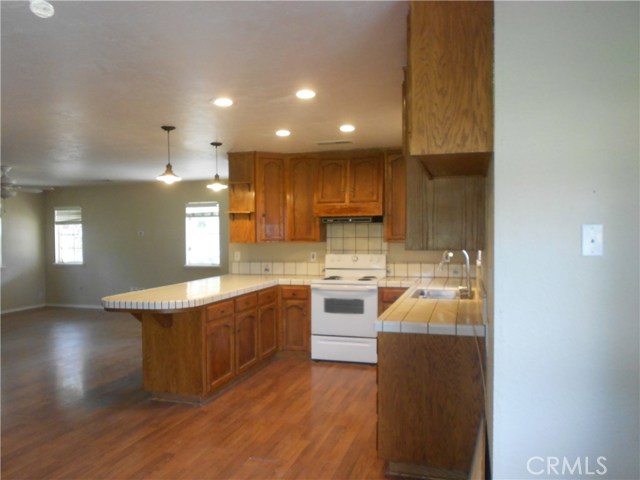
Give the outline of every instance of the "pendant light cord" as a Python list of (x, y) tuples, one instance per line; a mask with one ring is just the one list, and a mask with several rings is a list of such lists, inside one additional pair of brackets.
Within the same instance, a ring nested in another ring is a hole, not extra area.
[(167, 130), (167, 134), (168, 156), (168, 165), (171, 165), (170, 158), (170, 130)]

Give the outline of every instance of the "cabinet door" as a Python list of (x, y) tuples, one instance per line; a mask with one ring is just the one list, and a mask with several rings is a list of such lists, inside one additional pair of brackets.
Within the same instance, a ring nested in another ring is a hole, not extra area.
[(309, 299), (284, 298), (283, 301), (282, 318), (283, 332), (282, 334), (283, 350), (290, 350), (310, 352), (310, 316)]
[(434, 155), (479, 152), (491, 152), (493, 148), (493, 2), (464, 1), (456, 2), (435, 1), (431, 2), (413, 1), (410, 8), (409, 25), (407, 88), (410, 94), (407, 112), (408, 155)]
[(273, 303), (259, 307), (259, 358), (262, 359), (274, 354), (277, 349), (277, 303)]
[(348, 203), (353, 215), (382, 215), (383, 211), (383, 200), (384, 158), (382, 152), (373, 152), (369, 153), (358, 153), (353, 155), (349, 162), (348, 177)]
[(382, 287), (378, 289), (378, 317), (391, 306), (407, 289), (406, 287)]
[(258, 153), (256, 161), (256, 205), (257, 227), (257, 242), (280, 241), (285, 241), (285, 165), (283, 156), (276, 154), (268, 154)]
[(345, 205), (347, 201), (346, 186), (348, 162), (346, 155), (332, 154), (323, 154), (317, 163), (316, 180), (314, 207), (314, 213), (319, 216), (336, 214), (335, 209), (335, 205)]
[(231, 380), (235, 375), (235, 331), (233, 314), (219, 319), (207, 322), (206, 327), (206, 362), (207, 390), (210, 392)]
[(284, 301), (283, 316), (284, 335), (283, 338), (283, 349), (310, 352), (310, 320), (308, 304), (308, 300), (297, 300), (289, 299)]
[(385, 168), (385, 214), (384, 219), (385, 241), (404, 241), (406, 237), (406, 164), (404, 156), (399, 152), (389, 152), (386, 159)]
[(319, 217), (314, 216), (314, 200), (313, 196), (315, 175), (315, 170), (317, 159), (316, 155), (294, 155), (288, 158), (287, 173), (287, 241), (312, 241), (316, 242), (324, 240), (324, 232)]
[(257, 309), (253, 309), (235, 315), (235, 322), (236, 330), (235, 334), (236, 342), (236, 358), (237, 372), (240, 373), (252, 367), (258, 360), (258, 326)]
[(427, 182), (427, 212), (428, 224), (427, 247), (432, 250), (459, 249), (476, 250), (484, 248), (485, 221), (484, 194), (485, 179), (481, 177), (461, 177), (437, 178)]

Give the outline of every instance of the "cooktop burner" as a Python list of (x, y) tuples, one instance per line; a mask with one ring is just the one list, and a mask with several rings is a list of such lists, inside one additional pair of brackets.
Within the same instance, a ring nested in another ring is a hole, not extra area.
[(363, 276), (357, 279), (360, 281), (370, 281), (375, 279), (378, 278), (372, 275), (367, 275), (369, 276)]
[(330, 276), (323, 278), (323, 280), (341, 280), (342, 278), (342, 277), (337, 275), (334, 275)]

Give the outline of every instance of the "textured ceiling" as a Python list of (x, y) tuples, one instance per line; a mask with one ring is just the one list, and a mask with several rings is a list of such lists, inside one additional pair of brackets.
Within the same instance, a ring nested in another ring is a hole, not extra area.
[[(84, 1), (78, 2), (50, 0), (57, 12), (51, 19), (41, 19), (32, 14), (26, 1), (2, 1), (1, 11), (2, 164), (14, 167), (10, 175), (20, 183), (59, 186), (101, 182), (153, 180), (163, 170), (167, 159), (166, 134), (160, 127), (166, 124), (178, 127), (171, 135), (171, 159), (175, 172), (188, 180), (211, 178), (215, 172), (215, 157), (210, 142), (219, 140), (220, 175), (227, 177), (227, 151), (261, 150), (286, 152), (401, 145), (401, 96), (402, 68), (406, 63), (406, 2), (334, 2)], [(231, 96), (236, 103), (228, 110), (212, 106), (210, 100), (221, 95)], [(314, 100), (303, 102), (295, 97), (295, 91), (306, 86), (319, 92)], [(318, 146), (317, 142), (350, 139), (353, 144), (337, 147)], [(337, 131), (341, 123), (353, 123), (357, 129), (349, 135)], [(289, 138), (275, 137), (274, 131), (286, 127), (293, 132)]]

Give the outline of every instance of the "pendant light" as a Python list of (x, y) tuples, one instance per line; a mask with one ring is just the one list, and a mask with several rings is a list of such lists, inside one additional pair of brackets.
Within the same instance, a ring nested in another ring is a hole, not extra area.
[(213, 182), (206, 187), (216, 192), (229, 188), (228, 186), (222, 183), (219, 176), (218, 171), (218, 147), (223, 144), (219, 142), (212, 142), (211, 145), (215, 147), (216, 161), (216, 171)]
[(53, 6), (45, 0), (30, 0), (30, 10), (37, 16), (41, 18), (49, 18), (54, 15), (55, 11)]
[(172, 167), (170, 160), (170, 132), (177, 127), (171, 126), (162, 126), (161, 128), (167, 132), (168, 159), (165, 171), (159, 176), (155, 178), (167, 184), (172, 184), (181, 180), (181, 177), (178, 176), (173, 172)]

